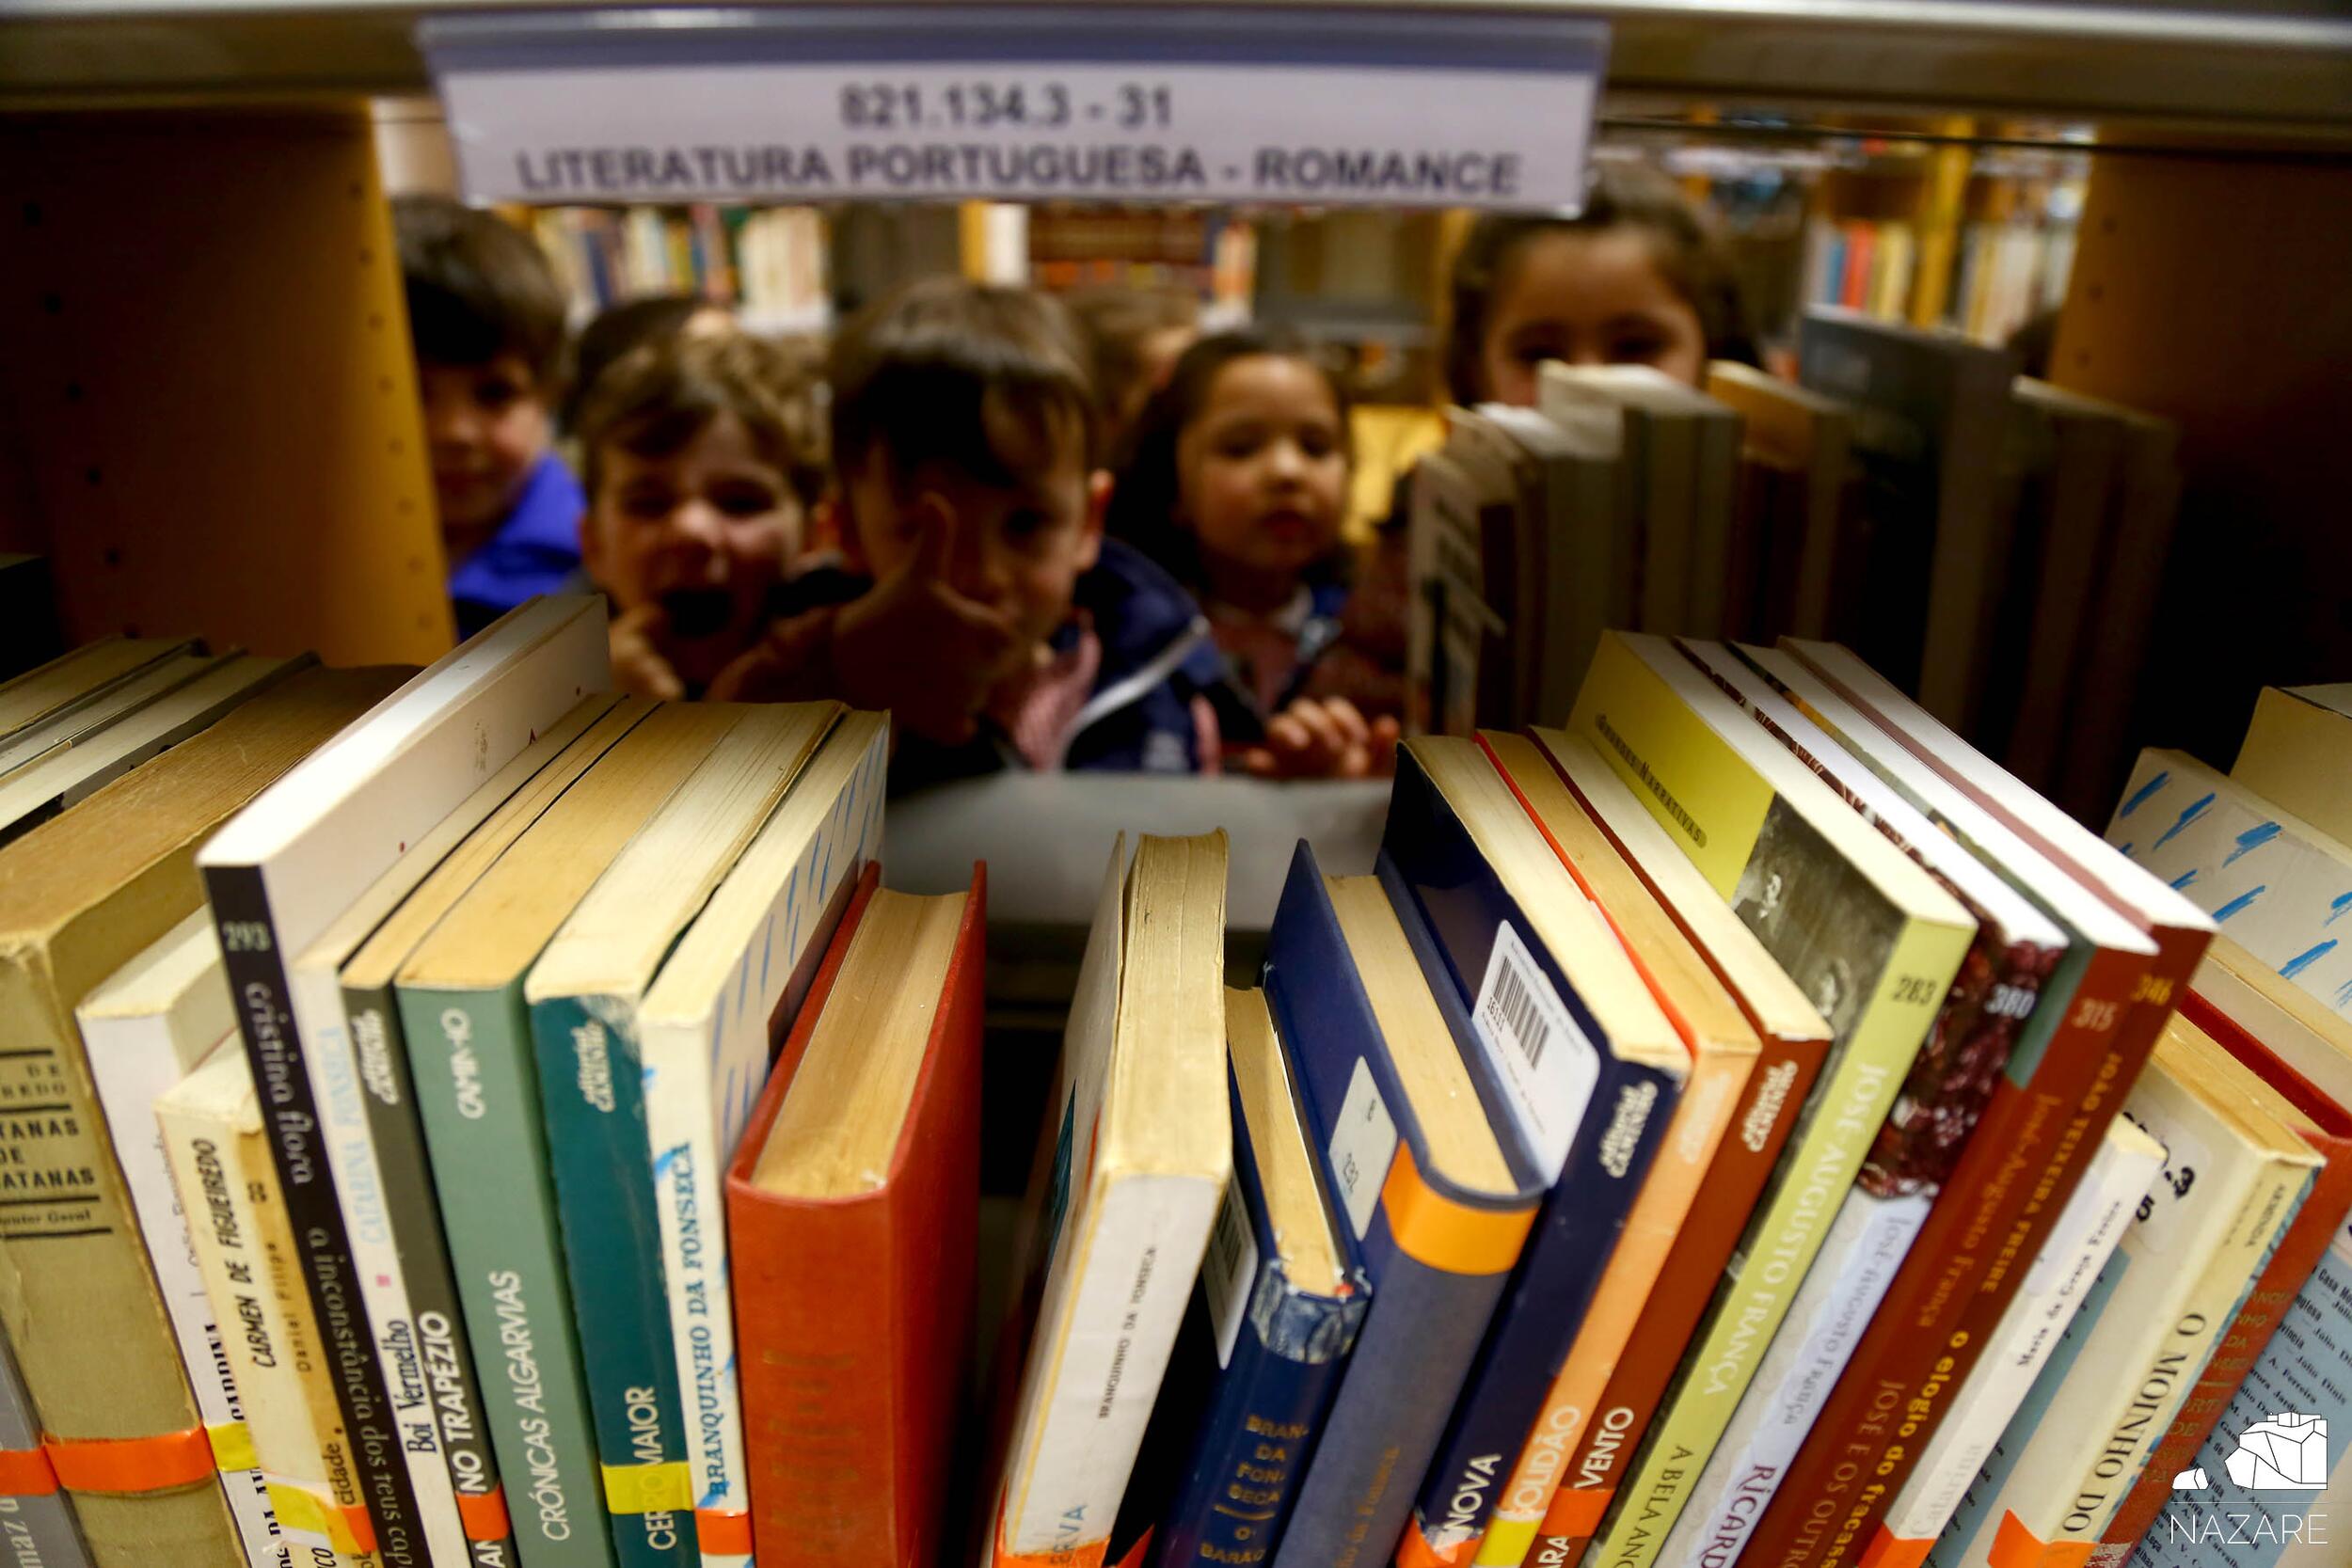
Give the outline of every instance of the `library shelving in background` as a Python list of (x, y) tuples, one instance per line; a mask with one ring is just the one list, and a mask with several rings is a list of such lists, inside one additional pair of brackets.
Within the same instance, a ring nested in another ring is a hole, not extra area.
[[(1887, 315), (1999, 336), (2056, 301), (2049, 378), (2179, 421), (2186, 485), (2145, 677), (2113, 700), (2135, 705), (2134, 735), (2224, 754), (2259, 686), (2329, 677), (2352, 663), (2352, 626), (2342, 613), (2352, 426), (2352, 19), (2321, 0), (2241, 6), (1943, 0), (1936, 4), (1599, 0), (1554, 8), (1612, 25), (1599, 136), (1604, 154), (1648, 148), (1729, 214), (1770, 343), (1796, 305), (1829, 289)], [(456, 5), (46, 0), (0, 12), (0, 548), (50, 556), (67, 636), (195, 630), (273, 653), (315, 647), (331, 662), (429, 659), (452, 640), (371, 103), (430, 93), (414, 28)], [(711, 216), (796, 255), (769, 326), (815, 329), (893, 277), (952, 254), (966, 271), (1021, 243), (1032, 279), (1052, 286), (1145, 266), (1214, 295), (1216, 236), (1248, 228), (1255, 245), (1249, 309), (1351, 345), (1388, 399), (1434, 405), (1442, 266), (1462, 214), (1195, 214), (1164, 223), (1093, 223), (1086, 211), (1040, 210), (1025, 226), (971, 208)], [(624, 213), (597, 216), (665, 271), (680, 253), (668, 227)], [(1167, 254), (1170, 233), (1200, 242), (1197, 261)]]

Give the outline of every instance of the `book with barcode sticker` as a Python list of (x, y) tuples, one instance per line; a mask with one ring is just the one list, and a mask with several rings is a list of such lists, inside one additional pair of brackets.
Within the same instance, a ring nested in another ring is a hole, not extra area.
[(1273, 1559), (1274, 1568), (1328, 1568), (1385, 1561), (1409, 1517), (1415, 1489), (1443, 1433), (1453, 1395), (1470, 1368), (1530, 1230), (1547, 1180), (1534, 1149), (1511, 1116), (1458, 992), (1425, 982), (1422, 954), (1430, 940), (1409, 900), (1395, 904), (1375, 877), (1324, 878), (1305, 843), (1296, 850), (1269, 936), (1264, 984), (1275, 1026), (1290, 1053), (1307, 1140), (1323, 1164), (1345, 1259), (1369, 1280), (1372, 1295)]
[(1157, 1567), (1263, 1560), (1278, 1541), (1371, 1294), (1358, 1258), (1343, 1243), (1340, 1218), (1326, 1196), (1283, 1047), (1261, 990), (1229, 990), (1225, 1006), (1234, 1171), (1217, 1212), (1197, 1286), (1144, 1447), (1169, 1482), (1165, 1494), (1145, 1487), (1153, 1465), (1141, 1462), (1125, 1508), (1142, 1508), (1158, 1520), (1148, 1561)]
[[(1379, 863), (1393, 901), (1418, 912), (1430, 939), (1422, 955), (1431, 988), (1456, 997), (1472, 1022), (1469, 1049), (1501, 1089), (1505, 1114), (1534, 1148), (1549, 1195), (1420, 1488), (1406, 1564), (1462, 1560), (1479, 1536), (1579, 1332), (1690, 1074), (1692, 1058), (1623, 944), (1486, 752), (1475, 741), (1421, 736), (1403, 750)], [(1745, 1025), (1718, 990), (1708, 1024), (1746, 1035)]]

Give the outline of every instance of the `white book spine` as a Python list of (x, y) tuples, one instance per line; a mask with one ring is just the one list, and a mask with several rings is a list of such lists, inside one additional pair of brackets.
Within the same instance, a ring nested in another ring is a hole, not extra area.
[[(885, 752), (879, 738), (876, 748), (781, 885), (761, 931), (742, 955), (713, 1015), (691, 1023), (641, 1019), (640, 1041), (651, 1173), (695, 1507), (699, 1513), (743, 1513), (750, 1507), (724, 1216), (724, 1174), (768, 1076), (778, 1037), (771, 1026), (799, 1005), (792, 989), (805, 990), (814, 947), (827, 934), (824, 918), (838, 890), (881, 852)], [(749, 1555), (703, 1550), (704, 1568), (744, 1568)]]
[(423, 1366), (402, 1266), (387, 1210), (340, 977), (333, 968), (293, 965), (286, 975), (296, 1037), (300, 1039), (352, 1260), (419, 1513), (419, 1522), (433, 1562), (456, 1565), (471, 1560)]
[(1851, 1190), (1792, 1305), (1661, 1554), (1660, 1562), (1692, 1568), (1732, 1561), (1774, 1494), (1916, 1237), (1932, 1203), (1926, 1194), (1882, 1198), (1857, 1188)]
[(1970, 1480), (1980, 1470), (2116, 1245), (2162, 1163), (2161, 1148), (2108, 1137), (2074, 1192), (1971, 1373), (1955, 1397), (1886, 1517), (1887, 1533), (1899, 1541), (1933, 1541), (1950, 1520)]
[(1097, 1177), (1103, 1187), (1083, 1221), (1085, 1235), (1070, 1259), (1058, 1312), (1049, 1299), (1030, 1361), (1029, 1375), (1041, 1381), (1009, 1476), (999, 1547), (1017, 1556), (1062, 1552), (1108, 1538), (1223, 1196), (1223, 1182), (1184, 1176)]
[[(216, 1454), (251, 1450), (244, 1413), (172, 1176), (163, 1135), (155, 1118), (155, 1102), (191, 1070), (175, 1051), (167, 1019), (160, 1014), (116, 1017), (84, 1015), (80, 1020), (93, 1078), (142, 1234), (190, 1381), (200, 1418), (214, 1438)], [(286, 1557), (260, 1468), (252, 1466), (221, 1471), (224, 1492), (252, 1568), (284, 1563)]]

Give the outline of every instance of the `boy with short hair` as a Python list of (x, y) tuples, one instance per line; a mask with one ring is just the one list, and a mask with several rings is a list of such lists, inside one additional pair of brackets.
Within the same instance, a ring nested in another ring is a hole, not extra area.
[(612, 659), (616, 684), (625, 690), (665, 699), (702, 694), (726, 665), (757, 641), (783, 592), (783, 567), (801, 548), (806, 517), (826, 489), (821, 424), (815, 409), (813, 360), (780, 345), (728, 329), (657, 340), (624, 355), (601, 374), (581, 407), (579, 423), (588, 500), (577, 522), (586, 575), (612, 601)]
[(493, 215), (436, 196), (396, 199), (394, 219), (452, 598), (461, 639), (528, 598), (555, 589), (577, 571), (581, 492), (552, 450), (549, 411), (561, 390), (565, 334), (565, 300), (534, 243)]
[(1079, 336), (1062, 306), (1032, 292), (939, 277), (911, 286), (850, 324), (836, 340), (830, 364), (833, 470), (853, 597), (774, 626), (764, 645), (714, 684), (713, 695), (827, 695), (895, 713), (898, 733), (891, 777), (895, 789), (1004, 768), (1215, 771), (1226, 667), (1194, 602), (1167, 572), (1101, 531), (1110, 479), (1099, 467), (1100, 419)]

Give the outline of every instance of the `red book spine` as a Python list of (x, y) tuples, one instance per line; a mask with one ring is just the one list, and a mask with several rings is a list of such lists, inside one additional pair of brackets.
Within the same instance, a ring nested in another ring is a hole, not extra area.
[(1877, 1521), (1899, 1490), (1947, 1406), (1947, 1395), (1963, 1386), (1981, 1351), (2137, 1077), (2210, 938), (2209, 929), (2160, 927), (2149, 931), (2158, 950), (2130, 994), (2129, 1005), (2086, 1091), (1964, 1305), (1947, 1337), (1931, 1342), (1927, 1369), (1899, 1392), (1868, 1459), (1844, 1455), (1857, 1464), (1850, 1483), (1827, 1495), (1826, 1501), (1843, 1511), (1819, 1549), (1802, 1560), (1811, 1565), (1859, 1565), (1875, 1535)]
[(2284, 1311), (2305, 1287), (2340, 1226), (2352, 1211), (2352, 1115), (2334, 1103), (2219, 1010), (2192, 991), (2185, 995), (2180, 1011), (2312, 1119), (2317, 1130), (2299, 1133), (2326, 1160), (2295, 1218), (2153, 1455), (2104, 1533), (2090, 1560), (2094, 1565), (2121, 1564), (2172, 1499), (2171, 1478), (2187, 1468), (2278, 1327)]
[(870, 872), (827, 953), (728, 1173), (727, 1204), (755, 1553), (767, 1568), (810, 1568), (847, 1562), (910, 1568), (935, 1562), (943, 1547), (941, 1515), (963, 1350), (972, 1310), (978, 1160), (977, 1119), (985, 873), (977, 873), (905, 1124), (882, 1187), (844, 1199), (789, 1199), (757, 1191), (749, 1180), (815, 1028), (870, 891)]
[[(2099, 1146), (2106, 1120), (2091, 1129), (2082, 1113), (2086, 1098), (2099, 1082), (2149, 961), (2144, 954), (2103, 950), (2091, 958), (2025, 1085), (2004, 1074), (1915, 1243), (1743, 1552), (1742, 1562), (1779, 1568), (1813, 1560), (1843, 1510), (1839, 1501), (1913, 1418), (1902, 1397), (1925, 1385), (1996, 1255), (2036, 1192), (2057, 1182), (2068, 1190)], [(2102, 1092), (2100, 1102), (2110, 1113), (2121, 1098)]]

